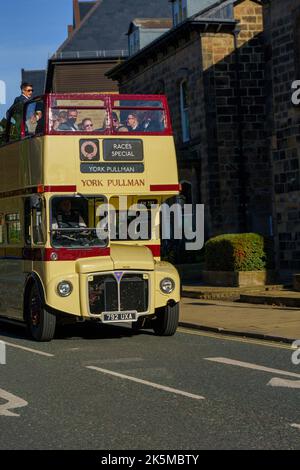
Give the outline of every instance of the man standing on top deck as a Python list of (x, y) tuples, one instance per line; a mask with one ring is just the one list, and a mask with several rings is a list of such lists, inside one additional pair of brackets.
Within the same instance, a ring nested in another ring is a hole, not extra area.
[(22, 93), (20, 96), (16, 97), (13, 104), (16, 105), (14, 104), (20, 103), (18, 102), (24, 103), (31, 99), (32, 97), (33, 92), (33, 88), (31, 84), (27, 82), (23, 82), (20, 87), (22, 92)]
[(27, 82), (23, 82), (20, 87), (22, 92), (20, 96), (16, 97), (13, 104), (9, 109), (6, 114), (7, 119), (9, 115), (14, 105), (15, 105), (18, 103), (25, 103), (31, 99), (32, 98), (33, 90), (33, 85)]

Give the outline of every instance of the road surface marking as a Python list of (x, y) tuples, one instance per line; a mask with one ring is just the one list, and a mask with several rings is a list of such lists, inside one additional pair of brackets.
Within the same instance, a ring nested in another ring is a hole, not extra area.
[(274, 387), (283, 387), (296, 389), (299, 388), (300, 390), (300, 380), (295, 381), (293, 380), (284, 379), (278, 378), (274, 378), (270, 380), (270, 381), (267, 385)]
[(178, 333), (191, 334), (191, 335), (204, 336), (221, 340), (228, 341), (232, 341), (241, 343), (252, 344), (279, 349), (286, 349), (290, 350), (297, 349), (292, 347), (292, 345), (285, 344), (281, 344), (270, 340), (257, 340), (249, 338), (240, 337), (222, 333), (223, 332), (217, 333), (212, 333), (204, 331), (193, 329), (189, 329), (185, 327), (179, 327), (177, 330)]
[(299, 378), (300, 380), (300, 374), (290, 372), (277, 369), (270, 368), (263, 366), (246, 362), (239, 361), (221, 357), (218, 357), (214, 358), (205, 358), (205, 361), (206, 360), (223, 364), (239, 366), (240, 367), (256, 370), (267, 372), (274, 374), (278, 374), (293, 377)]
[(129, 358), (131, 357), (125, 358), (127, 357), (123, 358), (110, 359), (106, 359), (94, 361), (97, 363), (103, 364), (124, 363), (141, 362), (145, 360), (143, 358), (135, 357)]
[(184, 396), (190, 398), (200, 400), (205, 399), (205, 397), (193, 394), (180, 390), (168, 387), (155, 383), (147, 381), (115, 372), (113, 371), (100, 368), (93, 366), (86, 366), (86, 368), (117, 377), (145, 385), (165, 391), (171, 393)]
[(6, 343), (5, 345), (4, 341), (0, 341), (0, 365), (6, 365)]
[(28, 402), (19, 397), (16, 396), (2, 389), (0, 389), (0, 398), (5, 400), (8, 402), (1, 405), (0, 406), (0, 416), (9, 416), (18, 417), (19, 415), (8, 410), (24, 407), (28, 405)]
[(300, 429), (300, 424), (299, 424), (294, 423), (289, 425), (294, 428)]
[(52, 354), (37, 350), (11, 343), (4, 341), (4, 343), (8, 346), (20, 349), (37, 354), (49, 357), (54, 357), (54, 355)]

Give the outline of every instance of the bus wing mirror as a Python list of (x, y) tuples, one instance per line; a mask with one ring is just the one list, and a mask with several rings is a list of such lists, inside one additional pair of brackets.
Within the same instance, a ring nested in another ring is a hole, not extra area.
[(35, 195), (34, 195), (30, 197), (30, 205), (31, 209), (35, 209), (39, 211), (43, 210), (42, 209), (42, 200), (39, 196)]

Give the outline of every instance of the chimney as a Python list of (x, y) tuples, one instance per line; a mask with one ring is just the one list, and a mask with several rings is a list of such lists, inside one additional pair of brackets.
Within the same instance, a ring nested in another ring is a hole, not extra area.
[(68, 37), (70, 37), (70, 36), (73, 32), (74, 30), (73, 25), (68, 25)]

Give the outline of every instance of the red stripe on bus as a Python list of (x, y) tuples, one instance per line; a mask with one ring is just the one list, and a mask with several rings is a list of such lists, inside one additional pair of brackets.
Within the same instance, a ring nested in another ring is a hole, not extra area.
[(161, 253), (161, 246), (159, 245), (146, 245), (151, 251), (153, 256), (156, 257), (160, 257)]
[(150, 185), (150, 191), (180, 191), (181, 187), (181, 185), (177, 184), (173, 184), (167, 185), (169, 184), (166, 184), (162, 185)]
[(45, 248), (44, 261), (52, 261), (51, 257), (54, 253), (58, 256), (56, 261), (74, 261), (78, 259), (84, 258), (97, 257), (110, 256), (110, 248), (98, 248), (76, 249), (71, 249), (63, 248), (57, 249)]
[(43, 186), (43, 191), (41, 192), (68, 192), (72, 193), (77, 191), (77, 186), (75, 185), (68, 185), (70, 186), (64, 185), (57, 185), (51, 186), (53, 185), (49, 185), (47, 186)]

